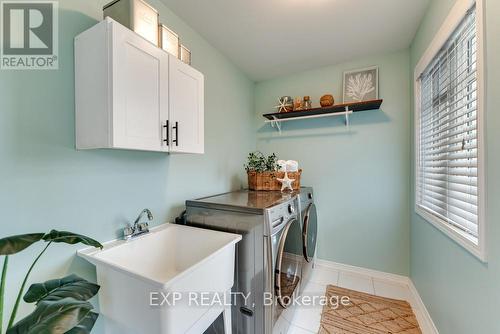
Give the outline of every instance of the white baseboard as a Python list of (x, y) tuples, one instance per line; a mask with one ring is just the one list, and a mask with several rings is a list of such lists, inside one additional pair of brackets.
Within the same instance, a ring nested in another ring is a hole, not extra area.
[(375, 278), (383, 280), (386, 280), (405, 285), (407, 285), (409, 278), (406, 276), (379, 271), (371, 269), (344, 264), (320, 259), (316, 259), (315, 264), (346, 272), (350, 272)]
[(423, 334), (439, 334), (437, 329), (415, 286), (409, 277), (406, 276), (369, 269), (320, 259), (315, 259), (315, 265), (327, 267), (336, 270), (353, 273), (366, 276), (369, 276), (373, 278), (392, 282), (398, 284), (407, 286), (411, 294), (412, 299), (410, 302), (413, 308)]
[(415, 286), (410, 278), (408, 278), (408, 287), (412, 295), (413, 301), (416, 305), (416, 307), (419, 311), (417, 315), (418, 320), (424, 334), (428, 333), (431, 334), (439, 334), (439, 333), (432, 319)]

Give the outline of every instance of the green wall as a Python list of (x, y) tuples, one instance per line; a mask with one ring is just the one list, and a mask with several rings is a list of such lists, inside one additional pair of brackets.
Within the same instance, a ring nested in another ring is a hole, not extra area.
[[(160, 12), (162, 21), (176, 30), (193, 54), (193, 65), (205, 74), (205, 155), (169, 155), (158, 153), (104, 150), (76, 151), (74, 135), (74, 92), (73, 37), (95, 24), (102, 16), (102, 6), (109, 0), (60, 0), (59, 46), (60, 69), (56, 71), (0, 71), (0, 187), (1, 237), (22, 233), (47, 231), (52, 228), (69, 230), (89, 235), (101, 241), (114, 239), (122, 227), (147, 206), (155, 215), (155, 224), (166, 222), (179, 214), (186, 199), (237, 189), (245, 180), (242, 165), (248, 152), (255, 149), (255, 134), (253, 108), (253, 94), (254, 84), (223, 56), (157, 0), (150, 1)], [(94, 267), (73, 255), (77, 248), (54, 244), (38, 265), (30, 282), (40, 281), (74, 272), (92, 279), (95, 275)], [(7, 311), (10, 315), (15, 290), (26, 271), (28, 263), (41, 248), (37, 246), (11, 258), (8, 279)], [(23, 306), (22, 315), (30, 309)]]
[[(412, 211), (411, 238), (411, 277), (441, 334), (468, 334), (472, 333), (485, 334), (500, 333), (500, 322), (498, 318), (500, 306), (500, 154), (498, 149), (500, 140), (500, 115), (497, 107), (500, 103), (500, 96), (497, 91), (500, 86), (500, 64), (498, 55), (500, 51), (500, 26), (498, 19), (500, 4), (499, 0), (485, 0), (486, 17), (486, 133), (487, 207), (486, 211), (488, 263), (484, 264), (442, 233), (418, 216)], [(456, 0), (433, 0), (411, 47), (411, 73), (454, 4)], [(413, 208), (413, 199), (410, 204)], [(412, 177), (412, 189), (414, 185)]]
[[(409, 50), (399, 52), (371, 57), (343, 64), (321, 68), (257, 83), (255, 92), (256, 116), (258, 127), (258, 149), (268, 153), (277, 152), (281, 158), (298, 160), (303, 170), (302, 184), (314, 187), (318, 209), (319, 230), (318, 243), (318, 258), (395, 273), (408, 275), (409, 271), (409, 215), (410, 171)], [(380, 97), (384, 99), (381, 111), (366, 111), (352, 115), (350, 129), (345, 128), (342, 117), (301, 120), (284, 123), (281, 136), (268, 125), (264, 125), (261, 114), (270, 112), (277, 103), (277, 98), (284, 95), (297, 96), (310, 95), (316, 106), (321, 95), (332, 92), (338, 103), (342, 101), (342, 71), (372, 65), (380, 66)]]
[[(267, 153), (277, 152), (281, 158), (298, 160), (304, 170), (303, 184), (315, 187), (320, 227), (318, 256), (324, 259), (401, 274), (410, 273), (441, 334), (500, 333), (500, 323), (495, 321), (500, 305), (500, 206), (500, 156), (493, 143), (499, 142), (500, 117), (494, 108), (500, 101), (495, 89), (500, 86), (500, 65), (498, 61), (500, 26), (497, 22), (500, 4), (497, 0), (486, 0), (487, 76), (487, 210), (489, 263), (482, 263), (413, 212), (412, 137), (413, 126), (412, 75), (414, 67), (454, 3), (454, 0), (433, 0), (409, 50), (369, 57), (347, 63), (294, 74), (255, 84), (158, 0), (148, 1), (159, 9), (162, 21), (176, 30), (193, 53), (193, 65), (206, 75), (205, 127), (206, 155), (168, 155), (157, 153), (106, 150), (76, 151), (74, 145), (73, 37), (101, 19), (101, 8), (109, 0), (60, 0), (60, 69), (56, 71), (0, 71), (0, 209), (2, 213), (2, 237), (13, 234), (46, 231), (52, 228), (72, 230), (105, 241), (117, 237), (120, 229), (145, 207), (151, 208), (155, 215), (155, 225), (169, 221), (182, 210), (184, 199), (236, 189), (245, 183), (242, 164), (248, 152), (257, 148)], [(342, 117), (286, 122), (281, 136), (263, 122), (262, 113), (270, 112), (281, 95), (297, 96), (310, 95), (316, 104), (322, 94), (333, 93), (337, 101), (341, 100), (342, 71), (376, 64), (380, 69), (380, 95), (384, 100), (381, 111), (370, 111), (354, 114), (349, 129), (344, 126)], [(30, 282), (39, 281), (73, 272), (95, 280), (95, 272), (92, 266), (74, 256), (76, 247), (55, 245), (40, 262)], [(7, 312), (12, 306), (15, 290), (25, 273), (27, 264), (41, 248), (37, 246), (12, 258), (8, 279)], [(31, 309), (23, 305), (21, 315)], [(101, 332), (99, 323), (95, 332)]]

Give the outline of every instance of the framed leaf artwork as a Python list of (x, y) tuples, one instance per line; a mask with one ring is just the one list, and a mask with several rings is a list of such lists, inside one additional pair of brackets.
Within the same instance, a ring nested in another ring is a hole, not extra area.
[(346, 103), (359, 102), (379, 99), (378, 98), (378, 67), (375, 66), (371, 67), (344, 72), (343, 79), (343, 102)]

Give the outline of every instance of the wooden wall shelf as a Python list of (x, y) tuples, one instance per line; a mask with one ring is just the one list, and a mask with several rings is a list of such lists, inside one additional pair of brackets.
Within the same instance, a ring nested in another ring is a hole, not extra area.
[(265, 123), (271, 123), (272, 126), (277, 128), (281, 133), (281, 122), (303, 119), (337, 116), (345, 115), (346, 125), (349, 125), (349, 115), (355, 112), (380, 109), (380, 107), (383, 101), (381, 98), (377, 100), (373, 100), (360, 102), (341, 104), (335, 105), (331, 107), (319, 108), (315, 108), (304, 110), (263, 114), (266, 119)]
[(356, 112), (370, 110), (375, 110), (379, 109), (383, 101), (382, 99), (378, 99), (380, 100), (375, 100), (335, 105), (331, 107), (319, 108), (314, 108), (306, 110), (294, 111), (289, 112), (273, 113), (264, 114), (263, 116), (269, 120), (279, 120), (298, 117), (319, 115), (341, 113), (346, 111), (346, 107), (353, 112)]

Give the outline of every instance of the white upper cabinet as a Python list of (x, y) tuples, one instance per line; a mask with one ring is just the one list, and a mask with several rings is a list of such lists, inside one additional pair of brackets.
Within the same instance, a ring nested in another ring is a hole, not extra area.
[(198, 71), (174, 57), (170, 55), (169, 70), (169, 102), (171, 134), (172, 132), (170, 149), (172, 152), (189, 153), (204, 153), (204, 76)]
[(119, 148), (140, 149), (158, 151), (167, 151), (167, 145), (162, 145), (162, 126), (168, 119), (168, 54), (133, 32), (115, 23), (112, 27), (112, 67), (113, 125), (113, 146)]
[(107, 17), (106, 19), (75, 38), (76, 139), (76, 149), (111, 148), (166, 152), (203, 153), (204, 142), (203, 105), (203, 75), (191, 67), (179, 61), (127, 28)]

